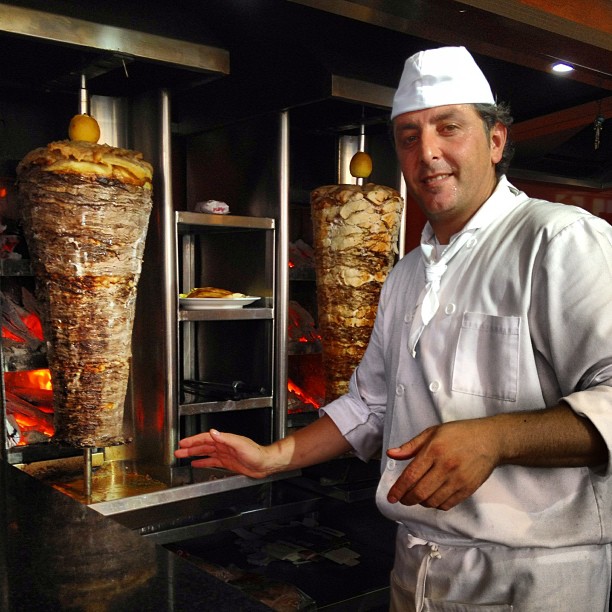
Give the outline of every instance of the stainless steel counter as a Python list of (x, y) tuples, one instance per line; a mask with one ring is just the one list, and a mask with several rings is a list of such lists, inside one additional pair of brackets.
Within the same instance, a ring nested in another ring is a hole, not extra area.
[(0, 464), (0, 514), (2, 521), (0, 540), (0, 608), (5, 612), (21, 612), (37, 610), (86, 610), (136, 612), (147, 610), (183, 612), (230, 610), (235, 611), (262, 611), (270, 609), (235, 588), (220, 581), (160, 546), (138, 535), (128, 528), (9, 465)]

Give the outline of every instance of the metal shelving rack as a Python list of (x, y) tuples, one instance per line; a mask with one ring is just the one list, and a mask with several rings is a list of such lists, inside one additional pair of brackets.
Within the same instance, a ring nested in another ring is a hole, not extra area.
[[(232, 308), (208, 308), (200, 310), (189, 310), (178, 307), (179, 347), (179, 362), (177, 388), (182, 390), (178, 406), (178, 415), (183, 435), (188, 435), (216, 423), (215, 414), (268, 409), (272, 412), (265, 442), (272, 441), (274, 435), (275, 379), (275, 310), (274, 306), (276, 259), (276, 221), (268, 218), (186, 212), (176, 212), (176, 235), (179, 288), (182, 294), (197, 286), (217, 286), (258, 296), (259, 300), (247, 306)], [(184, 390), (184, 381), (212, 380), (216, 378), (228, 385), (239, 377), (257, 381), (263, 391), (250, 397), (205, 399)], [(221, 335), (229, 348), (219, 351)], [(251, 351), (251, 358), (244, 359), (241, 353)], [(217, 366), (219, 361), (224, 361), (224, 367)]]

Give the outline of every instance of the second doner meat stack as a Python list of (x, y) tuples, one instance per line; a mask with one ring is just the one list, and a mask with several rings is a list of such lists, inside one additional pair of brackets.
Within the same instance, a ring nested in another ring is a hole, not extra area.
[(316, 262), (317, 292), (319, 327), (323, 343), (323, 363), (325, 375), (326, 403), (346, 393), (351, 375), (361, 359), (369, 340), (375, 318), (381, 287), (396, 259), (403, 200), (398, 192), (391, 188), (370, 183), (365, 185), (330, 185), (317, 188), (311, 194), (311, 202)]

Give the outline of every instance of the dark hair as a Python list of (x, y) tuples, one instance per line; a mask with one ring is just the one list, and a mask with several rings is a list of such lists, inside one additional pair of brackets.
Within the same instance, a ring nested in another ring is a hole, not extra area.
[[(485, 104), (477, 103), (473, 105), (483, 121), (488, 135), (496, 123), (500, 123), (508, 129), (513, 122), (513, 118), (511, 114), (509, 105), (505, 103), (491, 104)], [(500, 161), (496, 165), (496, 174), (498, 178), (502, 175), (507, 173), (511, 161), (515, 152), (514, 145), (508, 135)]]

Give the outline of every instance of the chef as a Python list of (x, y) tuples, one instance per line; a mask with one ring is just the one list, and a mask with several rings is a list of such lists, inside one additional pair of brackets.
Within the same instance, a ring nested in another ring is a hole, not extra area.
[(497, 102), (482, 72), (464, 47), (447, 47), (420, 52), (407, 59), (392, 108), (393, 135), (408, 191), (427, 216), (420, 246), (397, 263), (382, 289), (376, 322), (364, 358), (352, 376), (348, 393), (322, 409), (319, 421), (266, 447), (231, 433), (212, 431), (181, 440), (176, 457), (199, 457), (193, 466), (223, 467), (255, 477), (314, 464), (351, 450), (365, 461), (383, 447), (382, 473), (376, 499), (380, 512), (398, 524), (395, 562), (391, 580), (391, 610), (515, 611), (526, 612), (608, 610), (611, 578), (612, 492), (610, 448), (612, 430), (612, 227), (579, 208), (529, 198), (507, 180), (505, 173), (510, 156), (508, 107)]

